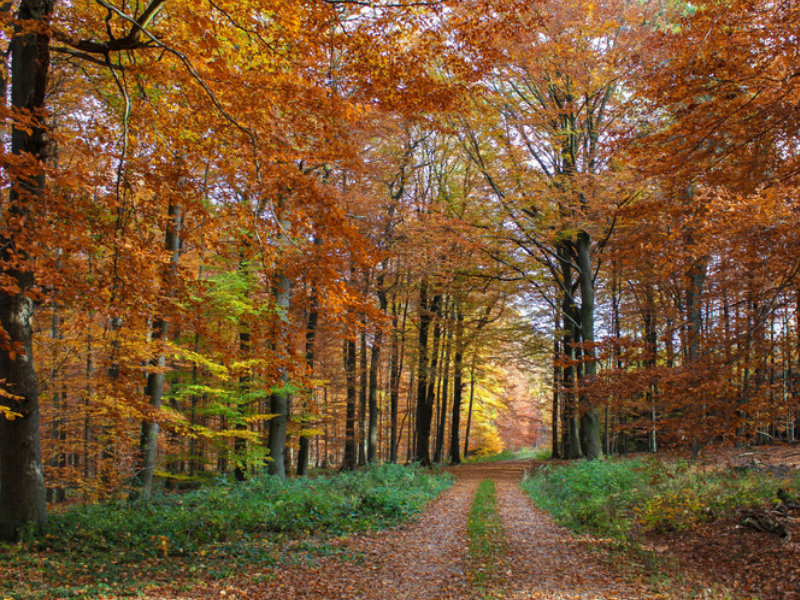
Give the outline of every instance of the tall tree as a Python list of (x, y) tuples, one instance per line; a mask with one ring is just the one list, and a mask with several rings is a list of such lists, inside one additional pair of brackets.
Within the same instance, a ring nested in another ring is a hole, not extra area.
[(0, 295), (0, 322), (3, 334), (3, 347), (0, 353), (0, 372), (3, 376), (4, 396), (10, 398), (13, 411), (18, 417), (0, 417), (0, 538), (13, 540), (26, 523), (33, 523), (38, 530), (47, 523), (46, 498), (40, 444), (38, 387), (34, 363), (32, 326), (34, 277), (25, 241), (25, 220), (41, 203), (44, 192), (47, 149), (45, 97), (50, 63), (50, 38), (48, 27), (55, 3), (48, 0), (22, 0), (17, 11), (10, 47), (11, 59), (11, 102), (13, 114), (11, 153), (19, 161), (12, 174), (8, 205), (3, 215), (2, 246), (4, 250), (0, 257), (3, 279)]

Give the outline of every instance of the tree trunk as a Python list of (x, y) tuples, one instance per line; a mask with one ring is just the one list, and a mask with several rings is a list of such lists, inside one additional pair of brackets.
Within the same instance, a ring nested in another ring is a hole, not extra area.
[[(318, 302), (315, 289), (312, 295), (311, 306), (306, 324), (306, 342), (305, 355), (309, 376), (313, 375), (314, 367), (314, 351), (318, 321)], [(298, 454), (297, 469), (297, 476), (303, 476), (307, 475), (308, 468), (309, 446), (309, 437), (301, 434)], [(315, 237), (315, 245), (319, 238)], [(310, 395), (313, 390), (309, 390)]]
[[(658, 341), (657, 336), (657, 325), (655, 307), (654, 290), (652, 284), (647, 284), (645, 288), (645, 299), (643, 320), (644, 324), (645, 359), (645, 368), (651, 370), (655, 369), (657, 362)], [(654, 383), (649, 386), (647, 395), (648, 404), (651, 411), (652, 423), (648, 433), (648, 450), (653, 453), (657, 452), (657, 434), (655, 396), (656, 389)]]
[[(377, 451), (378, 417), (379, 409), (377, 400), (378, 372), (383, 341), (383, 328), (379, 325), (376, 330), (372, 348), (370, 365), (368, 398), (369, 408), (368, 445), (367, 460), (369, 464), (375, 464), (377, 460)], [(385, 314), (387, 307), (386, 291), (383, 287), (385, 273), (381, 272), (376, 283), (380, 311)]]
[(463, 326), (464, 316), (459, 304), (457, 302), (456, 310), (455, 350), (454, 357), (454, 378), (453, 405), (451, 425), (450, 456), (450, 463), (454, 465), (460, 464), (461, 460), (460, 451), (460, 415), (463, 392)]
[[(152, 491), (158, 440), (159, 424), (155, 418), (161, 408), (165, 377), (166, 357), (165, 349), (168, 333), (168, 322), (163, 314), (159, 314), (153, 325), (153, 338), (155, 343), (160, 346), (158, 356), (152, 360), (150, 365), (156, 368), (147, 375), (146, 394), (150, 401), (152, 417), (142, 422), (141, 441), (141, 466), (139, 478), (141, 483), (142, 497), (149, 498)], [(164, 296), (171, 295), (176, 277), (180, 254), (179, 249), (180, 245), (181, 211), (179, 207), (171, 204), (168, 208), (169, 223), (165, 235), (165, 250), (170, 253), (170, 265), (162, 282), (166, 292)]]
[(602, 447), (600, 431), (600, 419), (598, 411), (589, 398), (587, 387), (593, 384), (597, 370), (594, 346), (594, 321), (595, 299), (594, 282), (591, 258), (591, 239), (588, 233), (580, 232), (577, 238), (577, 248), (581, 296), (580, 318), (584, 365), (581, 383), (581, 403), (583, 411), (581, 419), (581, 427), (585, 442), (583, 450), (587, 458), (591, 460), (599, 458), (602, 454)]
[[(245, 481), (247, 476), (247, 441), (244, 435), (247, 430), (245, 417), (249, 411), (250, 402), (245, 400), (250, 393), (251, 381), (249, 370), (245, 368), (240, 376), (239, 381), (240, 402), (238, 407), (239, 417), (234, 429), (239, 433), (234, 438), (234, 480), (240, 482)], [(243, 361), (247, 361), (252, 357), (251, 346), (251, 335), (247, 324), (243, 322), (239, 324), (239, 346), (240, 356)]]
[(366, 465), (367, 422), (367, 397), (368, 375), (367, 352), (366, 329), (366, 320), (364, 316), (361, 325), (361, 332), (358, 356), (359, 360), (358, 367), (359, 392), (358, 415), (358, 438), (357, 442), (358, 446), (358, 466)]
[[(25, 236), (10, 226), (0, 240), (3, 249), (12, 250), (11, 254), (0, 255), (0, 266), (5, 277), (16, 283), (16, 289), (7, 287), (0, 291), (0, 323), (7, 337), (4, 346), (0, 351), (0, 371), (5, 391), (13, 395), (13, 399), (2, 398), (19, 417), (10, 420), (0, 415), (0, 538), (7, 540), (15, 539), (24, 525), (31, 522), (37, 531), (47, 523), (46, 495), (41, 458), (38, 387), (32, 350), (32, 319), (33, 304), (28, 294), (34, 285), (33, 272), (19, 270), (19, 261), (28, 259), (23, 244), (18, 247), (16, 238)], [(50, 62), (47, 27), (55, 2), (47, 0), (20, 0), (14, 34), (10, 44), (12, 107), (35, 118), (44, 113), (48, 71)], [(11, 147), (12, 155), (30, 163), (24, 171), (11, 173), (8, 215), (23, 225), (44, 192), (45, 176), (42, 166), (46, 163), (46, 139), (44, 123), (40, 120), (26, 127), (13, 125)]]
[(475, 367), (474, 360), (471, 368), (470, 383), (470, 396), (465, 434), (464, 451), (463, 455), (465, 459), (469, 456), (469, 441), (473, 409), (474, 402), (475, 382)]
[[(686, 307), (688, 320), (687, 333), (687, 363), (693, 367), (700, 357), (702, 326), (702, 297), (706, 274), (706, 261), (698, 260), (691, 267), (688, 274), (688, 284)], [(689, 412), (695, 414), (695, 422), (690, 425), (692, 439), (691, 443), (692, 457), (696, 457), (706, 440), (705, 434), (701, 433), (701, 423), (704, 418), (704, 408), (700, 406), (689, 407)]]
[(344, 346), (344, 368), (346, 376), (347, 397), (346, 404), (345, 439), (345, 446), (344, 457), (342, 465), (342, 470), (355, 470), (357, 457), (356, 453), (355, 426), (357, 393), (356, 386), (356, 345), (354, 337), (345, 341)]
[(562, 379), (561, 375), (562, 369), (560, 362), (560, 358), (559, 330), (560, 324), (557, 314), (555, 320), (554, 343), (553, 368), (553, 389), (551, 429), (552, 429), (551, 452), (552, 458), (560, 458), (561, 454), (559, 444), (559, 423), (560, 415), (559, 411), (560, 395), (560, 388), (562, 384)]
[(443, 355), (443, 359), (441, 371), (440, 416), (438, 425), (437, 440), (435, 450), (434, 461), (438, 463), (442, 462), (443, 458), (447, 412), (448, 398), (450, 357), (452, 340), (452, 329), (448, 325), (446, 340)]
[(428, 336), (432, 311), (428, 306), (427, 293), (427, 284), (424, 280), (420, 286), (419, 312), (420, 316), (418, 352), (419, 352), (418, 369), (416, 422), (415, 433), (416, 441), (415, 460), (420, 462), (425, 466), (429, 466), (431, 462), (430, 451), (430, 441), (432, 410), (432, 405), (428, 400), (428, 381), (429, 377), (428, 360)]
[(393, 300), (393, 318), (392, 351), (390, 365), (390, 425), (391, 429), (390, 438), (390, 450), (389, 463), (396, 464), (398, 457), (398, 448), (400, 432), (398, 430), (399, 393), (402, 373), (402, 354), (401, 343), (404, 347), (405, 337), (405, 326), (408, 304), (406, 299), (402, 323), (402, 338), (400, 338), (398, 327), (397, 303)]
[[(286, 449), (287, 426), (289, 415), (289, 400), (288, 385), (289, 379), (286, 367), (281, 367), (279, 382), (270, 395), (270, 411), (274, 416), (270, 419), (269, 438), (269, 452), (272, 459), (268, 466), (268, 473), (282, 478), (286, 478), (286, 466), (285, 461)], [(276, 295), (276, 309), (287, 318), (289, 313), (291, 292), (291, 283), (285, 271), (281, 270), (278, 275)], [(289, 343), (285, 335), (276, 335), (276, 343), (285, 344)], [(286, 326), (278, 324), (279, 329)], [(288, 222), (283, 226), (288, 229)]]

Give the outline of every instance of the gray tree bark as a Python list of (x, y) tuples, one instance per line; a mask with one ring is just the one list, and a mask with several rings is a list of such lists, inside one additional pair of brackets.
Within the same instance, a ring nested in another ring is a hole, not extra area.
[[(0, 378), (5, 391), (15, 397), (7, 402), (12, 410), (22, 416), (10, 420), (0, 416), (0, 538), (8, 540), (16, 538), (23, 527), (30, 522), (38, 530), (47, 523), (46, 495), (41, 458), (38, 386), (32, 349), (32, 302), (28, 294), (34, 283), (33, 272), (19, 267), (28, 258), (24, 250), (17, 246), (17, 236), (22, 237), (22, 233), (7, 225), (0, 241), (3, 251), (0, 262), (3, 274), (17, 284), (15, 289), (0, 289), (0, 323), (6, 335), (0, 354)], [(45, 125), (42, 118), (50, 59), (49, 52), (50, 39), (46, 27), (54, 7), (54, 0), (21, 0), (17, 14), (14, 35), (11, 41), (11, 91), (13, 108), (38, 119), (32, 127), (13, 126), (11, 150), (13, 155), (31, 163), (29, 172), (13, 172), (8, 214), (23, 222), (44, 192), (47, 143)]]
[[(165, 380), (164, 371), (166, 365), (166, 355), (164, 349), (168, 334), (168, 322), (164, 314), (160, 314), (154, 323), (153, 330), (153, 339), (162, 346), (159, 354), (151, 363), (156, 369), (148, 374), (146, 388), (146, 394), (150, 399), (150, 403), (154, 416), (161, 408)], [(140, 476), (142, 496), (146, 498), (151, 497), (157, 451), (159, 424), (154, 418), (144, 420), (142, 425), (141, 442), (141, 463)], [(165, 236), (165, 248), (170, 254), (170, 265), (163, 284), (166, 289), (166, 297), (171, 294), (177, 272), (180, 254), (181, 209), (172, 203), (168, 208), (169, 222)]]
[(591, 238), (587, 232), (580, 232), (577, 239), (577, 248), (581, 297), (580, 317), (584, 359), (581, 400), (582, 407), (581, 426), (584, 443), (583, 449), (585, 456), (591, 460), (599, 458), (602, 454), (602, 442), (600, 432), (600, 417), (596, 406), (591, 402), (586, 391), (596, 377), (597, 367), (594, 348), (594, 323), (595, 295), (593, 273), (591, 258)]

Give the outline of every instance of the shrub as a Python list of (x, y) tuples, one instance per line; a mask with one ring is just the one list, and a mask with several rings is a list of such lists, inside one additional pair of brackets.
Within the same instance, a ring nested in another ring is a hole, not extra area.
[(60, 514), (53, 515), (45, 533), (33, 542), (40, 548), (83, 552), (120, 552), (130, 559), (169, 554), (190, 554), (209, 544), (226, 544), (277, 533), (294, 536), (311, 534), (334, 535), (360, 530), (390, 526), (414, 515), (452, 482), (448, 475), (436, 474), (414, 467), (383, 465), (352, 473), (343, 473), (330, 478), (281, 480), (273, 476), (263, 475), (241, 483), (219, 480), (212, 485), (183, 494), (156, 495), (150, 500), (125, 501), (72, 508)]
[(767, 471), (711, 471), (692, 469), (684, 460), (669, 464), (651, 459), (578, 461), (567, 466), (547, 466), (536, 472), (521, 485), (538, 506), (550, 512), (557, 522), (575, 531), (624, 539), (636, 533), (646, 533), (652, 531), (683, 530), (699, 522), (725, 517), (741, 507), (760, 505), (775, 500), (777, 489), (783, 487), (795, 494), (800, 490), (800, 475), (778, 476)]

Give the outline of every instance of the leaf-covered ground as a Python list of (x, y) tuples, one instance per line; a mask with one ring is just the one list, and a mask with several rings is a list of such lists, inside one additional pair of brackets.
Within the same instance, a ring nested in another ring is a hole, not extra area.
[[(525, 471), (536, 466), (532, 461), (512, 461), (501, 463), (463, 465), (453, 469), (458, 481), (429, 506), (414, 523), (385, 531), (316, 541), (312, 539), (288, 542), (280, 555), (261, 562), (251, 559), (238, 566), (227, 562), (223, 571), (212, 559), (143, 563), (140, 576), (150, 584), (136, 587), (136, 595), (151, 600), (205, 600), (209, 599), (254, 600), (332, 600), (336, 599), (391, 600), (462, 600), (684, 599), (689, 598), (747, 600), (800, 599), (800, 539), (786, 540), (770, 534), (741, 528), (734, 520), (717, 521), (679, 534), (650, 538), (640, 552), (623, 552), (612, 543), (587, 536), (576, 536), (553, 523), (549, 516), (535, 507), (516, 484)], [(503, 542), (495, 559), (476, 564), (466, 526), (477, 487), (485, 479), (493, 479), (496, 489), (496, 509), (502, 524)], [(755, 460), (764, 464), (787, 464), (786, 457), (774, 458), (762, 452), (758, 457), (727, 455), (712, 460)], [(84, 598), (120, 598), (95, 594)], [(88, 578), (102, 576), (97, 572), (86, 574)]]
[[(606, 542), (586, 536), (575, 537), (533, 506), (516, 484), (524, 471), (533, 465), (530, 461), (465, 465), (453, 469), (459, 481), (434, 502), (416, 523), (391, 530), (336, 541), (336, 551), (302, 564), (289, 564), (261, 573), (238, 573), (223, 581), (205, 584), (181, 595), (171, 585), (151, 589), (147, 598), (193, 600), (219, 597), (260, 600), (324, 599), (407, 600), (491, 599), (504, 600), (618, 599), (757, 598), (762, 600), (800, 597), (792, 587), (797, 582), (799, 553), (779, 538), (737, 527), (735, 523), (723, 521), (681, 535), (651, 540), (653, 547), (636, 559), (608, 548)], [(475, 586), (469, 570), (486, 567), (470, 564), (466, 523), (477, 485), (486, 478), (496, 481), (497, 509), (502, 521), (506, 542), (504, 556), (498, 555), (490, 585)], [(768, 463), (768, 455), (758, 458)]]

